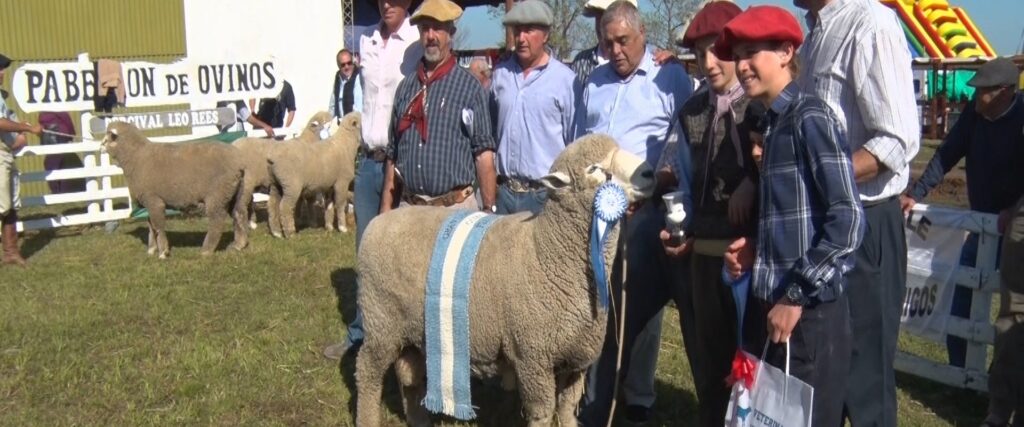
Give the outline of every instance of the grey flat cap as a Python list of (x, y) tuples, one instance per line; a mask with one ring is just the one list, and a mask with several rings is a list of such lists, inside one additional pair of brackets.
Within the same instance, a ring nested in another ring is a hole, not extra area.
[(1005, 57), (999, 57), (990, 61), (978, 69), (977, 74), (966, 83), (970, 86), (982, 88), (987, 87), (1016, 86), (1019, 80), (1020, 71), (1012, 61)]
[(524, 0), (516, 4), (504, 17), (502, 21), (504, 25), (540, 25), (550, 27), (553, 22), (553, 13), (549, 6), (542, 0)]

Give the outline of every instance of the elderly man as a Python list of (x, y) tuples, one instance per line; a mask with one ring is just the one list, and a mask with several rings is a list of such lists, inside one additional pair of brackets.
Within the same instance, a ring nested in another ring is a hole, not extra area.
[[(577, 96), (581, 96), (583, 90), (592, 71), (599, 66), (608, 62), (608, 57), (602, 46), (601, 39), (601, 18), (605, 10), (614, 0), (588, 0), (584, 6), (583, 15), (594, 19), (595, 32), (597, 33), (598, 44), (592, 48), (583, 50), (578, 53), (572, 62), (570, 67), (576, 75), (574, 86)], [(626, 0), (635, 6), (637, 5), (636, 0)]]
[[(659, 66), (654, 63), (653, 54), (646, 46), (645, 30), (636, 7), (626, 0), (619, 0), (608, 6), (600, 21), (602, 50), (609, 56), (609, 63), (598, 67), (591, 73), (577, 108), (575, 126), (578, 135), (593, 133), (605, 133), (615, 138), (623, 149), (645, 159), (652, 165), (658, 164), (672, 122), (677, 112), (692, 92), (692, 81), (680, 64), (670, 63)], [(656, 202), (648, 202), (633, 214), (627, 232), (629, 260), (625, 286), (629, 289), (624, 349), (631, 349), (637, 335), (646, 324), (659, 313), (669, 298), (670, 279), (658, 236), (665, 223)], [(600, 360), (588, 375), (589, 384), (580, 420), (587, 426), (605, 425), (613, 395), (617, 349), (613, 322), (609, 322), (609, 331)], [(623, 372), (628, 371), (631, 358), (630, 351), (623, 351)]]
[(396, 93), (391, 123), (381, 207), (381, 213), (391, 210), (400, 200), (403, 204), (441, 206), (459, 208), (481, 208), (485, 211), (495, 212), (496, 174), (494, 163), (495, 144), (486, 94), (479, 82), (467, 71), (457, 65), (451, 46), (455, 28), (454, 21), (460, 17), (463, 10), (450, 0), (426, 0), (410, 20), (418, 27), (424, 52), (415, 72), (403, 79)]
[[(356, 219), (356, 246), (357, 252), (362, 234), (369, 223), (379, 212), (381, 205), (385, 151), (388, 144), (389, 127), (396, 90), (404, 76), (413, 72), (423, 53), (417, 30), (408, 20), (408, 9), (412, 0), (376, 0), (382, 18), (380, 24), (366, 30), (359, 38), (361, 57), (360, 85), (363, 93), (361, 137), (362, 141), (358, 156), (358, 165), (354, 181), (354, 199)], [(361, 343), (364, 335), (361, 314), (357, 306), (356, 316), (348, 326), (347, 337), (343, 342), (329, 346), (324, 351), (325, 356), (332, 359), (339, 359), (352, 347)]]
[(354, 111), (361, 112), (363, 107), (362, 85), (360, 83), (360, 70), (351, 52), (347, 49), (341, 49), (336, 56), (338, 71), (335, 76), (332, 96), (329, 103), (329, 111), (333, 117), (341, 117)]
[(546, 198), (546, 190), (537, 180), (546, 174), (555, 158), (572, 139), (572, 122), (574, 114), (573, 73), (567, 66), (551, 58), (546, 46), (553, 17), (551, 9), (541, 0), (524, 0), (516, 5), (503, 19), (503, 23), (512, 30), (515, 42), (515, 55), (497, 65), (491, 90), (496, 106), (498, 145), (498, 190), (497, 213), (505, 214), (527, 211), (539, 213)]
[[(845, 404), (845, 410), (853, 425), (895, 426), (897, 422), (894, 364), (905, 285), (907, 250), (899, 195), (907, 185), (910, 173), (909, 164), (919, 149), (920, 138), (909, 53), (902, 27), (891, 10), (874, 0), (794, 0), (794, 5), (808, 10), (806, 17), (810, 31), (799, 53), (803, 68), (797, 80), (801, 89), (824, 100), (839, 117), (851, 149), (856, 182), (868, 226), (861, 245), (857, 251), (853, 270), (846, 276), (853, 342)], [(744, 264), (736, 260), (748, 260), (750, 242), (741, 241), (731, 247), (726, 257), (729, 263)]]
[[(15, 165), (14, 155), (28, 144), (25, 133), (42, 134), (42, 127), (38, 124), (33, 125), (19, 122), (13, 111), (9, 109), (5, 98), (0, 100), (0, 225), (0, 239), (2, 239), (2, 264), (26, 267), (27, 263), (21, 255), (18, 245), (17, 223), (18, 219), (17, 210), (20, 206), (18, 170)], [(0, 84), (3, 81), (6, 69), (10, 66), (11, 60), (0, 53)]]

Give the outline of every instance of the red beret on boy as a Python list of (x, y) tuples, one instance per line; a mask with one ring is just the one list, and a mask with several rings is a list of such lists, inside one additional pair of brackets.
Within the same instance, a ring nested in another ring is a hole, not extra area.
[(753, 42), (764, 41), (791, 42), (796, 49), (803, 43), (803, 32), (795, 17), (784, 9), (774, 6), (752, 6), (727, 23), (715, 43), (715, 55), (719, 58), (725, 60), (733, 60), (732, 47), (739, 42)]
[(742, 10), (736, 4), (729, 1), (716, 1), (708, 4), (696, 14), (687, 29), (680, 45), (685, 48), (692, 49), (697, 40), (709, 36), (718, 36), (727, 23), (735, 17), (741, 14)]

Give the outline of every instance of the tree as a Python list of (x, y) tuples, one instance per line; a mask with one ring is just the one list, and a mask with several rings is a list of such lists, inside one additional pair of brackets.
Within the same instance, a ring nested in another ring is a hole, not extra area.
[(685, 29), (692, 18), (709, 0), (650, 0), (650, 8), (641, 12), (646, 29), (647, 43), (665, 49), (671, 49), (675, 47), (674, 40), (677, 33)]

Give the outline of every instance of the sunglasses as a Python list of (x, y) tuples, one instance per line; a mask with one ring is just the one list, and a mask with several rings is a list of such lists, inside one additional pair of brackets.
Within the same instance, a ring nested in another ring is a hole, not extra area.
[(353, 65), (353, 62), (349, 61), (350, 62), (340, 62), (338, 63), (339, 67), (344, 67)]

